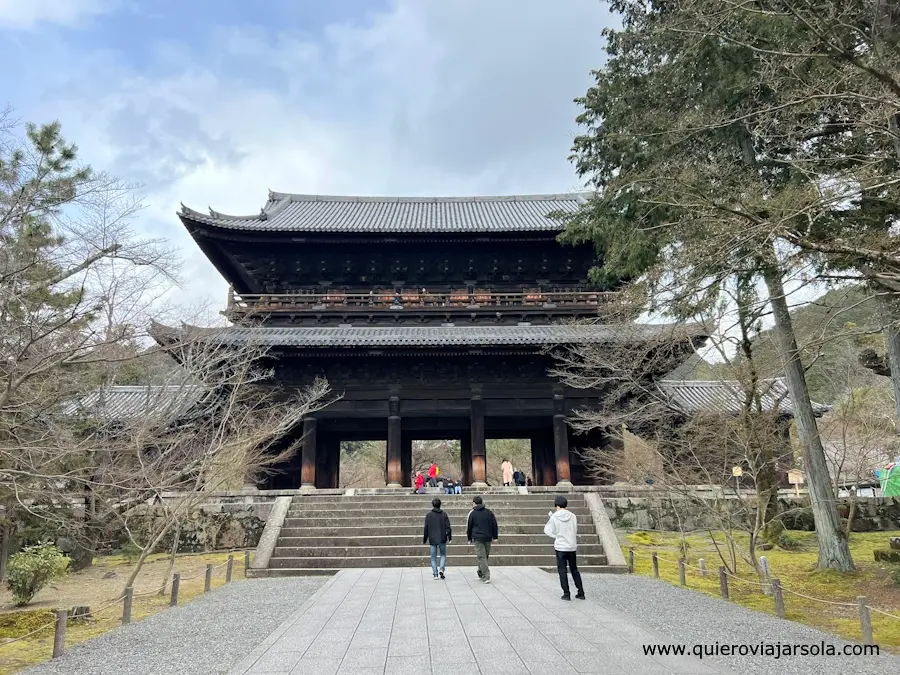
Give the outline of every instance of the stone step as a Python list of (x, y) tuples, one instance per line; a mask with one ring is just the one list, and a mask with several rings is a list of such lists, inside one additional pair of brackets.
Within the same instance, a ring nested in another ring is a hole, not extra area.
[[(336, 528), (344, 526), (373, 526), (408, 525), (415, 524), (424, 527), (424, 513), (388, 515), (380, 516), (371, 514), (367, 512), (329, 512), (317, 515), (307, 514), (300, 516), (289, 516), (285, 518), (282, 527), (328, 526)], [(500, 527), (511, 524), (540, 524), (542, 528), (547, 520), (547, 514), (523, 515), (514, 513), (507, 515), (497, 513), (496, 518)], [(452, 525), (464, 526), (467, 522), (467, 512), (465, 513), (448, 513)], [(588, 522), (590, 518), (586, 516), (579, 519), (579, 526), (584, 522)]]
[[(251, 569), (247, 576), (253, 578), (307, 576), (331, 576), (338, 572), (340, 568), (270, 568), (259, 570)], [(619, 566), (579, 564), (579, 571), (584, 574), (618, 574), (627, 573), (627, 568)], [(448, 567), (447, 572), (448, 577), (455, 574), (468, 574), (475, 578), (475, 569), (462, 571), (454, 567)], [(551, 567), (542, 566), (539, 568), (550, 574), (557, 574), (555, 565)], [(427, 565), (421, 565), (417, 567), (430, 567), (430, 559)]]
[[(544, 506), (527, 507), (519, 505), (490, 508), (497, 517), (515, 518), (516, 517), (546, 520), (550, 511)], [(309, 507), (291, 507), (288, 511), (286, 518), (309, 517), (320, 517), (324, 514), (333, 514), (337, 516), (348, 514), (359, 514), (361, 509), (338, 506), (333, 508)], [(363, 513), (370, 516), (386, 517), (416, 515), (423, 518), (431, 509), (402, 506), (366, 508)], [(467, 507), (450, 506), (441, 510), (451, 516), (467, 517), (471, 510)], [(569, 510), (580, 518), (590, 518), (590, 510), (586, 507), (574, 507)]]
[[(354, 547), (377, 547), (403, 545), (421, 545), (423, 530), (419, 527), (419, 532), (412, 534), (404, 534), (399, 536), (369, 535), (344, 537), (341, 532), (319, 536), (280, 536), (277, 543), (277, 547)], [(552, 543), (551, 539), (542, 533), (538, 534), (511, 534), (503, 532), (502, 537), (504, 544), (540, 544), (547, 545)], [(579, 534), (576, 541), (580, 546), (590, 544), (597, 544), (599, 540), (595, 533)], [(456, 543), (462, 543), (465, 537), (465, 532), (454, 533), (454, 541), (460, 540)]]
[[(344, 519), (344, 521), (354, 521), (354, 525), (343, 524), (340, 528), (321, 522), (323, 519), (304, 519), (302, 524), (290, 524), (286, 519), (280, 532), (280, 537), (318, 537), (341, 536), (349, 537), (368, 536), (422, 536), (424, 529), (422, 522), (404, 522), (392, 524), (379, 523), (375, 525), (358, 524), (357, 519)], [(499, 522), (498, 525), (501, 536), (512, 534), (543, 534), (544, 523)], [(588, 535), (596, 532), (593, 523), (579, 521), (577, 528), (578, 534)], [(465, 532), (466, 521), (455, 521), (451, 519), (451, 524), (456, 531)]]
[[(343, 557), (347, 558), (366, 557), (416, 557), (430, 554), (430, 548), (420, 542), (416, 544), (401, 544), (372, 547), (360, 546), (338, 547), (294, 547), (278, 545), (274, 550), (272, 559), (279, 558), (332, 558)], [(493, 544), (491, 555), (503, 556), (542, 555), (552, 550), (552, 542), (548, 538), (545, 543), (535, 544), (512, 544), (501, 540)], [(473, 555), (474, 548), (464, 541), (450, 543), (447, 548), (447, 556)], [(584, 545), (579, 547), (579, 557), (584, 556), (604, 555), (602, 546), (598, 543)]]
[[(351, 496), (321, 496), (316, 495), (293, 497), (290, 504), (389, 504), (396, 502), (406, 504), (418, 502), (430, 503), (436, 497), (443, 502), (458, 502), (471, 505), (473, 495), (460, 495), (434, 494), (432, 495), (389, 495), (365, 497)], [(553, 504), (557, 496), (552, 494), (534, 495), (492, 495), (484, 498), (484, 504), (505, 504), (529, 502), (536, 502)], [(584, 504), (584, 497), (569, 494), (568, 499), (569, 504)]]
[[(411, 567), (430, 567), (430, 557), (426, 555), (414, 556), (385, 556), (317, 558), (287, 557), (273, 557), (270, 561), (270, 568), (280, 568), (299, 569), (308, 568), (319, 569)], [(496, 555), (491, 554), (489, 561), (491, 566), (530, 566), (555, 568), (557, 562), (553, 553), (526, 555)], [(448, 556), (447, 564), (457, 567), (473, 567), (478, 563), (473, 551), (470, 555), (460, 555)], [(583, 560), (584, 566), (599, 565), (607, 565), (606, 555), (586, 555)], [(583, 562), (579, 556), (579, 563)]]

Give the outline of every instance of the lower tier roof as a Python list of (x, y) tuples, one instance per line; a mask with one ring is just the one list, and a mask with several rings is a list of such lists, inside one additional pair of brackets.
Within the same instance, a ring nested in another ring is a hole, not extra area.
[(677, 326), (666, 324), (630, 324), (610, 325), (592, 324), (505, 326), (452, 326), (344, 327), (313, 327), (235, 326), (219, 328), (202, 328), (186, 325), (176, 328), (154, 323), (150, 334), (159, 342), (196, 339), (212, 340), (225, 344), (257, 344), (263, 347), (325, 348), (329, 349), (391, 347), (480, 347), (503, 346), (548, 346), (558, 344), (626, 343), (636, 341), (659, 340), (700, 340), (708, 336), (707, 331), (701, 325)]

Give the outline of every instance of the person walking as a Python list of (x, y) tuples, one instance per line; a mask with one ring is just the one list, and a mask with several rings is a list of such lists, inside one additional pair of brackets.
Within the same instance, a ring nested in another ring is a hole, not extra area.
[(424, 489), (425, 479), (421, 472), (417, 471), (415, 479), (415, 489), (416, 493), (423, 493)]
[(549, 513), (549, 519), (544, 529), (545, 534), (554, 539), (554, 546), (560, 583), (563, 591), (562, 599), (567, 601), (571, 600), (567, 569), (571, 572), (577, 590), (576, 599), (585, 599), (585, 595), (581, 575), (577, 567), (577, 519), (574, 513), (567, 509), (567, 500), (564, 496), (560, 495), (555, 498), (555, 510)]
[(470, 544), (474, 544), (478, 568), (478, 576), (483, 583), (490, 584), (490, 571), (488, 563), (492, 541), (498, 541), (498, 527), (496, 518), (492, 511), (484, 507), (482, 496), (474, 496), (473, 501), (473, 508), (468, 515), (467, 524), (467, 539)]
[(512, 484), (513, 476), (513, 468), (511, 464), (508, 459), (504, 458), (501, 464), (502, 477), (503, 485), (508, 486)]
[[(448, 515), (441, 510), (441, 501), (438, 497), (432, 500), (433, 509), (425, 516), (423, 544), (430, 544), (431, 566), (434, 580), (445, 578), (446, 556), (446, 545), (452, 541), (452, 529)], [(438, 565), (437, 556), (440, 552), (440, 565)]]

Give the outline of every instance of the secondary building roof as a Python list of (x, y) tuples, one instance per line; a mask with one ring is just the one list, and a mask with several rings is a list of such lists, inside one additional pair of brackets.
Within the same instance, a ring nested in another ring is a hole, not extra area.
[(64, 415), (75, 417), (85, 417), (104, 422), (133, 422), (149, 416), (160, 422), (170, 423), (187, 416), (197, 408), (203, 398), (205, 390), (197, 384), (186, 384), (177, 385), (108, 386), (88, 393), (79, 398), (65, 404), (62, 411)]
[[(661, 380), (656, 383), (658, 388), (674, 407), (686, 414), (711, 413), (736, 415), (741, 412), (745, 395), (740, 382), (727, 380), (715, 381)], [(782, 378), (761, 381), (759, 385), (762, 410), (767, 413), (775, 411), (781, 414), (793, 416), (794, 412), (793, 401)], [(818, 416), (830, 411), (830, 406), (813, 403), (814, 411)]]
[(509, 196), (463, 197), (367, 197), (310, 195), (270, 192), (268, 201), (258, 214), (246, 216), (227, 215), (211, 210), (205, 214), (182, 205), (179, 216), (186, 225), (192, 222), (224, 229), (263, 232), (335, 232), (358, 233), (463, 233), (561, 230), (562, 224), (548, 215), (556, 212), (573, 213), (587, 200), (589, 194), (579, 193)]
[(538, 346), (560, 344), (625, 343), (637, 340), (704, 339), (708, 333), (700, 326), (674, 326), (666, 324), (586, 325), (451, 326), (351, 327), (277, 327), (273, 326), (212, 328), (200, 329), (189, 326), (176, 328), (155, 324), (151, 328), (152, 336), (161, 342), (183, 339), (207, 339), (230, 345), (241, 344), (255, 344), (265, 347), (281, 346), (286, 347), (331, 349), (369, 347), (451, 347)]

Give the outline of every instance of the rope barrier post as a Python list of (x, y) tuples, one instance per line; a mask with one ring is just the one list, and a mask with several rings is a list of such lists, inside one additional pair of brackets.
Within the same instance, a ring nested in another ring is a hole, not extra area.
[(721, 595), (724, 600), (729, 600), (729, 595), (728, 582), (726, 570), (725, 566), (719, 566), (719, 575), (720, 587)]
[(204, 586), (204, 592), (209, 592), (211, 588), (211, 584), (213, 569), (213, 564), (207, 564), (206, 566)]
[(54, 641), (53, 646), (52, 658), (57, 658), (63, 655), (65, 648), (65, 636), (68, 617), (68, 610), (56, 610)]
[(226, 569), (226, 577), (225, 579), (226, 583), (231, 582), (232, 578), (233, 570), (234, 556), (229, 554)]
[(652, 552), (652, 562), (654, 578), (659, 578), (659, 569), (658, 556), (656, 552)]
[(170, 602), (170, 606), (177, 606), (178, 602), (178, 597), (180, 582), (180, 573), (175, 572), (173, 575)]
[(785, 610), (783, 594), (780, 580), (777, 578), (772, 579), (772, 589), (774, 597), (776, 615), (781, 619), (785, 619)]
[(862, 640), (864, 645), (870, 645), (874, 644), (873, 639), (873, 635), (870, 612), (867, 603), (867, 598), (864, 596), (858, 596), (857, 599), (861, 629)]
[(766, 556), (760, 556), (759, 562), (764, 581), (762, 585), (762, 591), (764, 595), (772, 595), (771, 582), (771, 574), (768, 560)]
[(122, 625), (128, 625), (131, 621), (132, 608), (133, 598), (133, 588), (130, 586), (125, 589), (125, 592), (123, 606)]
[(682, 586), (686, 586), (686, 576), (685, 561), (682, 557), (678, 562), (679, 568), (680, 582)]
[(244, 559), (244, 566), (245, 576), (248, 572), (250, 567), (250, 552), (249, 550), (245, 550)]
[(628, 567), (628, 573), (633, 575), (634, 571), (634, 548), (630, 546), (629, 550)]
[(699, 561), (699, 565), (700, 573), (701, 577), (706, 577), (707, 573), (707, 571), (706, 562), (704, 558), (700, 558)]

